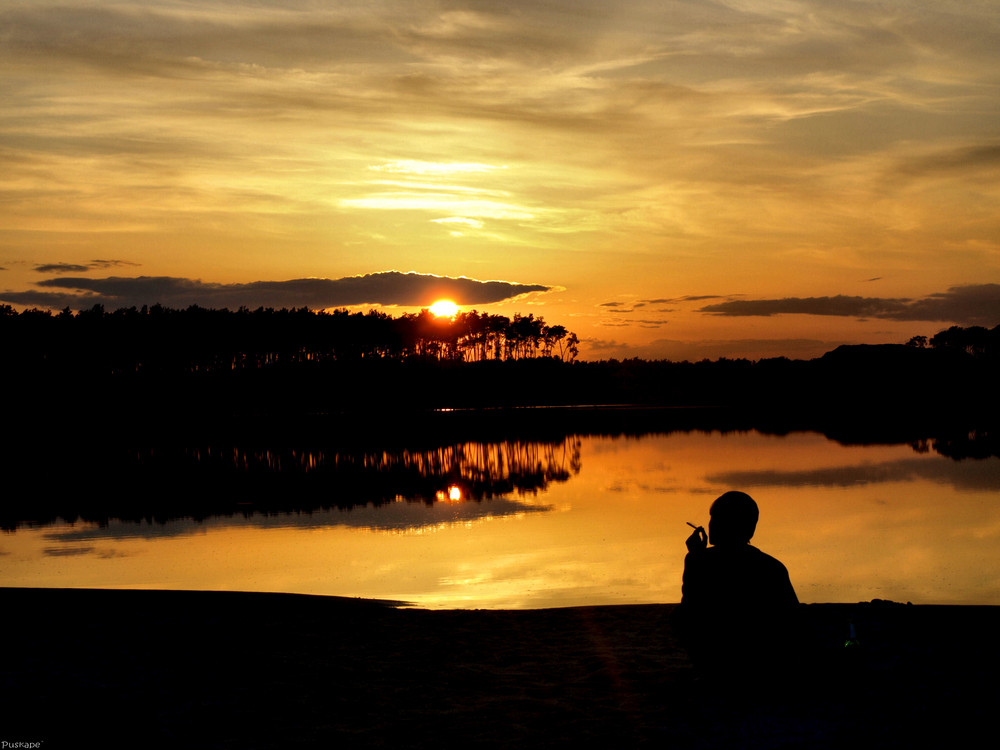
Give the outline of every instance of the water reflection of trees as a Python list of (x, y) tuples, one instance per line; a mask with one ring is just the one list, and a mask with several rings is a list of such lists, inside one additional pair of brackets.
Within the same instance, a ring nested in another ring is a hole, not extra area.
[(824, 426), (761, 420), (755, 412), (716, 408), (697, 409), (606, 407), (425, 411), (385, 411), (373, 414), (319, 413), (311, 417), (211, 416), (198, 421), (166, 409), (156, 420), (140, 408), (132, 416), (101, 412), (99, 400), (90, 399), (97, 405), (89, 418), (41, 418), (8, 422), (0, 433), (0, 466), (9, 487), (0, 503), (0, 528), (13, 528), (26, 523), (49, 523), (59, 518), (103, 521), (107, 519), (153, 520), (341, 508), (407, 499), (429, 503), (456, 484), (472, 502), (515, 491), (529, 493), (579, 472), (581, 436), (634, 436), (688, 432), (758, 432), (779, 436), (800, 431), (818, 432), (839, 443), (851, 445), (910, 444), (917, 453), (932, 451), (958, 460), (1000, 455), (1000, 442), (989, 421), (970, 429), (961, 421), (922, 426), (901, 422), (836, 422)]
[[(184, 462), (219, 475), (233, 474), (255, 479), (257, 500), (262, 500), (258, 480), (274, 479), (329, 492), (336, 507), (393, 501), (400, 499), (435, 502), (440, 491), (460, 487), (462, 499), (478, 501), (513, 492), (536, 493), (552, 482), (564, 481), (580, 471), (580, 437), (568, 437), (558, 441), (548, 442), (511, 439), (497, 442), (466, 442), (420, 449), (366, 450), (353, 451), (291, 448), (259, 448), (231, 445), (223, 448), (208, 446), (184, 450)], [(142, 458), (142, 463), (151, 467), (173, 458), (152, 452)]]
[(98, 492), (85, 492), (87, 482), (79, 473), (72, 477), (80, 485), (63, 487), (45, 499), (34, 497), (6, 502), (0, 521), (4, 530), (27, 524), (40, 525), (62, 520), (104, 523), (114, 520), (161, 522), (189, 518), (200, 521), (213, 516), (302, 513), (405, 501), (432, 505), (443, 500), (478, 503), (509, 494), (534, 495), (553, 483), (566, 481), (581, 470), (579, 436), (546, 441), (512, 439), (486, 442), (472, 441), (410, 449), (349, 449), (281, 445), (209, 444), (196, 446), (152, 445), (108, 458), (99, 469), (103, 482)]
[(981, 459), (991, 457), (1000, 457), (1000, 435), (996, 431), (985, 429), (953, 431), (929, 440), (918, 441), (913, 444), (914, 450), (918, 452), (926, 452), (932, 449), (939, 454), (956, 460), (971, 459)]

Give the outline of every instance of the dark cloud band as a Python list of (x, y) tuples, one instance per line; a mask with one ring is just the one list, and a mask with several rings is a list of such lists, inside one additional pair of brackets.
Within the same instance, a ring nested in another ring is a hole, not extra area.
[(876, 484), (914, 481), (926, 479), (965, 490), (994, 491), (1000, 489), (1000, 465), (996, 462), (929, 461), (923, 458), (907, 458), (873, 464), (837, 466), (805, 470), (755, 470), (735, 472), (725, 472), (705, 477), (709, 482), (725, 486), (766, 487), (843, 487)]
[(0, 292), (0, 299), (9, 303), (47, 307), (81, 309), (102, 303), (107, 309), (157, 304), (175, 308), (183, 308), (193, 305), (211, 308), (267, 307), (319, 309), (367, 304), (425, 306), (441, 298), (448, 298), (464, 306), (500, 302), (523, 294), (550, 291), (550, 286), (446, 277), (415, 273), (385, 272), (338, 279), (311, 278), (282, 281), (261, 281), (239, 284), (210, 283), (178, 277), (116, 277), (98, 278), (68, 277), (48, 279), (38, 283), (39, 287), (72, 291), (40, 291)]
[(856, 297), (839, 295), (831, 297), (789, 298), (754, 300), (731, 300), (701, 307), (699, 311), (722, 316), (767, 316), (790, 314), (888, 319), (914, 321), (945, 321), (968, 325), (996, 325), (1000, 320), (1000, 283), (952, 287), (947, 292), (937, 293), (921, 299)]
[(86, 265), (63, 263), (51, 263), (37, 266), (33, 269), (37, 272), (42, 273), (79, 273), (89, 271), (90, 267)]
[(132, 262), (120, 260), (102, 259), (95, 259), (86, 264), (56, 263), (49, 263), (36, 266), (33, 270), (39, 273), (52, 274), (79, 273), (86, 272), (90, 270), (124, 266), (136, 266), (140, 264)]

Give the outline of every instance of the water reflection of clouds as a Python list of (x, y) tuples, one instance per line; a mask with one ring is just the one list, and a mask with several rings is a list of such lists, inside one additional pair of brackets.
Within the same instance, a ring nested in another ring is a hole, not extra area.
[(882, 483), (927, 480), (948, 485), (959, 491), (1000, 491), (1000, 458), (956, 460), (929, 457), (900, 459), (891, 461), (788, 471), (774, 470), (754, 470), (722, 472), (706, 476), (706, 480), (717, 485), (750, 487), (755, 486), (801, 487), (812, 486), (845, 487)]
[(673, 494), (687, 489), (678, 483), (668, 485), (662, 484), (653, 485), (632, 480), (619, 480), (612, 483), (605, 488), (608, 492), (620, 493), (635, 492), (661, 494)]
[[(249, 514), (244, 517), (213, 516), (202, 521), (183, 519), (160, 523), (115, 521), (102, 526), (74, 526), (47, 530), (42, 537), (49, 542), (75, 545), (87, 542), (166, 539), (234, 528), (317, 530), (340, 526), (378, 532), (407, 532), (474, 523), (492, 518), (508, 517), (550, 511), (552, 506), (511, 498), (496, 498), (489, 501), (427, 504), (401, 501), (377, 506), (370, 505), (345, 509), (331, 509), (306, 513)], [(71, 556), (95, 552), (95, 546), (50, 547), (42, 551), (49, 556)]]
[(96, 547), (90, 546), (84, 547), (48, 547), (42, 550), (44, 555), (51, 556), (57, 556), (64, 557), (88, 554), (94, 551)]

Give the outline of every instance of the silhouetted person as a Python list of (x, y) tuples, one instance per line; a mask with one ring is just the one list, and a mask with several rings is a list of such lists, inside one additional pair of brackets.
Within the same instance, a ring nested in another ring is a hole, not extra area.
[(786, 568), (781, 562), (750, 545), (759, 517), (758, 505), (748, 494), (733, 491), (721, 495), (711, 506), (708, 533), (699, 526), (686, 541), (688, 553), (685, 559), (681, 605), (675, 611), (674, 627), (698, 669), (713, 676), (755, 679), (767, 677), (770, 672), (783, 671), (795, 643), (792, 618), (798, 602)]

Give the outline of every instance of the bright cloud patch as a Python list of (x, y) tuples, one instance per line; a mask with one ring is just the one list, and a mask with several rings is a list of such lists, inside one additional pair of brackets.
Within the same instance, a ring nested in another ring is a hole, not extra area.
[(383, 172), (428, 175), (448, 175), (464, 173), (485, 173), (505, 169), (507, 167), (475, 163), (444, 163), (403, 160), (380, 165), (369, 166), (370, 170)]
[[(340, 199), (338, 206), (348, 209), (430, 211), (453, 215), (449, 218), (431, 220), (441, 223), (453, 223), (478, 228), (482, 226), (481, 218), (516, 220), (531, 220), (546, 209), (533, 208), (507, 201), (510, 192), (488, 184), (487, 175), (507, 168), (480, 163), (448, 163), (402, 160), (367, 167), (372, 171), (394, 175), (395, 179), (373, 180), (364, 183), (374, 189), (365, 195)], [(462, 176), (470, 176), (471, 185), (465, 183)]]
[(458, 213), (470, 216), (499, 219), (516, 219), (525, 220), (534, 218), (537, 212), (521, 206), (493, 201), (470, 200), (464, 196), (456, 196), (435, 194), (391, 193), (381, 193), (362, 198), (342, 200), (340, 205), (344, 207), (390, 210), (430, 210), (438, 212)]
[(445, 224), (452, 224), (466, 226), (473, 228), (482, 228), (485, 223), (479, 220), (462, 217), (449, 217), (447, 218), (436, 219), (430, 220), (434, 223)]

